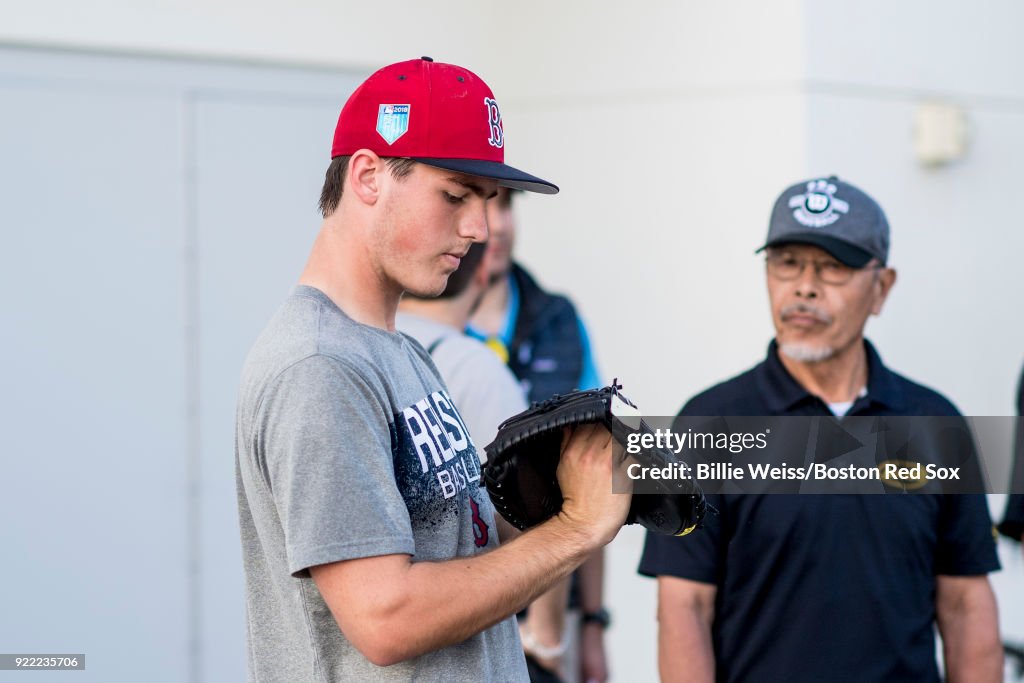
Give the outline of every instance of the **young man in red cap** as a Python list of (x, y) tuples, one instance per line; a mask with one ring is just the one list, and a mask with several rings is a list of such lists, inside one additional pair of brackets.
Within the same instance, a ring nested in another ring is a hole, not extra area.
[(558, 192), (554, 185), (505, 165), (503, 129), (497, 104), (487, 85), (470, 71), (424, 58), (381, 68), (357, 89), (341, 111), (321, 203), (325, 219), (297, 288), (269, 323), (247, 358), (240, 388), (236, 430), (236, 468), (247, 592), (249, 676), (252, 681), (349, 680), (526, 680), (526, 669), (513, 615), (615, 535), (625, 518), (631, 497), (610, 493), (614, 466), (610, 435), (602, 428), (578, 428), (565, 444), (558, 473), (566, 503), (558, 516), (499, 549), (491, 503), (481, 487), (477, 448), (425, 349), (394, 329), (395, 312), (404, 291), (427, 297), (440, 293), (472, 243), (486, 240), (485, 202), (501, 185), (546, 193)]

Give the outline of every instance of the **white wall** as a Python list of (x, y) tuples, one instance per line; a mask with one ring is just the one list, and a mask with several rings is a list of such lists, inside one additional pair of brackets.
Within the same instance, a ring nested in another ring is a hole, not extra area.
[[(805, 102), (799, 85), (802, 68), (801, 18), (799, 2), (714, 4), (691, 2), (655, 2), (638, 13), (619, 3), (551, 3), (542, 18), (531, 8), (508, 13), (508, 35), (530, 36), (530, 65), (504, 63), (509, 89), (504, 106), (511, 157), (541, 169), (563, 187), (559, 198), (525, 197), (520, 208), (519, 254), (545, 284), (572, 294), (592, 329), (595, 350), (604, 375), (621, 378), (629, 395), (650, 414), (675, 414), (685, 397), (763, 352), (768, 319), (760, 310), (755, 317), (739, 315), (723, 306), (722, 295), (742, 282), (746, 291), (757, 285), (758, 272), (754, 255), (776, 185), (804, 169)], [(717, 347), (713, 358), (692, 359), (703, 339)], [(761, 340), (750, 333), (752, 324), (763, 332)], [(725, 253), (738, 258), (711, 258)]]
[[(760, 354), (764, 341), (749, 333), (755, 319), (763, 337), (769, 333), (763, 312), (752, 318), (722, 309), (719, 296), (738, 281), (754, 286), (757, 276), (754, 257), (713, 265), (705, 255), (723, 247), (748, 255), (757, 245), (773, 192), (805, 168), (801, 4), (795, 0), (768, 4), (749, 0), (724, 6), (662, 0), (637, 13), (614, 1), (591, 2), (488, 4), (459, 0), (436, 3), (394, 3), (385, 8), (356, 2), (243, 3), (189, 0), (144, 3), (114, 0), (84, 6), (65, 0), (45, 0), (25, 6), (6, 0), (0, 42), (138, 51), (366, 69), (398, 59), (425, 54), (470, 65), (490, 82), (503, 105), (509, 160), (564, 186), (560, 199), (523, 203), (521, 254), (545, 282), (574, 294), (592, 325), (598, 357), (607, 374), (620, 376), (647, 412), (674, 413), (686, 394), (736, 368), (734, 359)], [(621, 323), (603, 304), (616, 288), (615, 273), (631, 281), (630, 312), (635, 328), (658, 333), (643, 337), (644, 355), (635, 353), (639, 337), (615, 334)], [(720, 362), (689, 362), (695, 335), (713, 339)], [(581, 271), (565, 270), (559, 246), (582, 247)], [(717, 292), (696, 302), (687, 291)], [(601, 272), (600, 287), (590, 284), (595, 272)]]
[[(902, 275), (886, 313), (869, 329), (895, 368), (948, 392), (964, 411), (976, 414), (1008, 414), (1024, 347), (1024, 318), (1016, 313), (1023, 288), (1015, 276), (1023, 244), (1013, 163), (1024, 149), (1024, 43), (1017, 38), (1024, 7), (1012, 0), (882, 2), (649, 2), (636, 7), (608, 1), (482, 3), (465, 0), (379, 4), (309, 0), (285, 4), (211, 0), (78, 2), (57, 0), (23, 3), (1, 0), (0, 42), (306, 64), (366, 73), (378, 65), (423, 54), (468, 65), (489, 80), (503, 106), (510, 162), (563, 185), (560, 197), (527, 197), (520, 204), (520, 255), (547, 284), (572, 294), (589, 322), (601, 369), (624, 380), (628, 393), (649, 413), (673, 413), (690, 394), (757, 361), (771, 335), (760, 259), (752, 254), (763, 238), (772, 200), (788, 183), (813, 174), (836, 172), (877, 195), (893, 225), (893, 261)], [(621, 680), (649, 680), (653, 675), (653, 585), (633, 574), (642, 536), (627, 528), (610, 551), (610, 599), (620, 625), (612, 630), (613, 665)], [(913, 107), (925, 95), (965, 105), (975, 133), (968, 158), (949, 168), (925, 171), (914, 162), (910, 142)]]
[(0, 41), (26, 44), (211, 57), (279, 63), (374, 68), (385, 63), (427, 54), (444, 60), (475, 62), (472, 58), (487, 50), (489, 36), (485, 28), (492, 11), (470, 0), (438, 0), (429, 3), (401, 2), (388, 5), (351, 1), (298, 0), (291, 2), (246, 2), (239, 0), (97, 0), (86, 4), (69, 0), (42, 0), (30, 3), (5, 0), (0, 5)]
[(1024, 44), (1019, 39), (1019, 29), (1024, 13), (1024, 7), (1014, 0), (983, 0), (971, 3), (906, 0), (896, 3), (879, 0), (865, 0), (858, 2), (808, 3), (804, 4), (806, 54), (805, 73), (810, 84), (861, 86), (880, 92), (891, 91), (904, 96), (909, 93), (927, 93), (985, 98), (1019, 107), (1024, 91), (1024, 75), (1020, 67), (1024, 54)]

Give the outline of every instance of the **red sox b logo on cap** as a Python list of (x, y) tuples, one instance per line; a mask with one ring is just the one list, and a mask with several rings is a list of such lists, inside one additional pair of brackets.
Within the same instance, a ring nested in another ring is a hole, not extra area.
[(503, 148), (503, 132), (500, 112), (496, 100), (489, 98), (484, 98), (484, 102), (487, 109), (490, 135), (488, 141), (491, 146), (498, 148)]

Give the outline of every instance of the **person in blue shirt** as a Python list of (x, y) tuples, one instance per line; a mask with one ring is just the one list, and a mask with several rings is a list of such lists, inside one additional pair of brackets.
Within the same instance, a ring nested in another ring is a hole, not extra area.
[[(984, 495), (860, 495), (726, 494), (707, 497), (718, 513), (706, 516), (704, 529), (683, 539), (648, 535), (638, 571), (658, 579), (659, 665), (663, 681), (748, 681), (829, 682), (939, 681), (934, 628), (941, 632), (946, 676), (949, 681), (1000, 681), (1002, 658), (994, 596), (986, 574), (998, 569), (992, 525)], [(856, 187), (832, 177), (803, 182), (784, 191), (774, 206), (766, 246), (766, 278), (775, 336), (762, 363), (697, 395), (684, 405), (680, 416), (957, 416), (957, 409), (941, 395), (890, 370), (863, 334), (868, 317), (880, 313), (897, 275), (888, 265), (889, 225), (879, 204)]]
[(488, 221), (490, 232), (488, 258), (491, 263), (491, 284), (470, 322), (466, 332), (491, 346), (519, 378), (531, 401), (543, 401), (555, 393), (565, 393), (577, 389), (590, 389), (602, 386), (593, 356), (587, 330), (571, 301), (567, 297), (545, 291), (525, 268), (512, 257), (516, 229), (513, 208), (513, 191), (501, 188), (498, 196), (489, 201)]

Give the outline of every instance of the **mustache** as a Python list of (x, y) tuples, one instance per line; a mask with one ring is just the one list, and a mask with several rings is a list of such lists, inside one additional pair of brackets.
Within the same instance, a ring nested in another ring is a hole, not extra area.
[(795, 314), (808, 315), (814, 318), (824, 324), (829, 324), (834, 320), (828, 313), (814, 306), (804, 303), (795, 303), (783, 307), (780, 312), (780, 316), (784, 320)]

